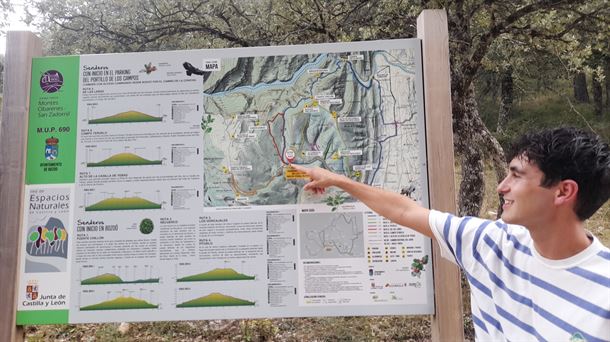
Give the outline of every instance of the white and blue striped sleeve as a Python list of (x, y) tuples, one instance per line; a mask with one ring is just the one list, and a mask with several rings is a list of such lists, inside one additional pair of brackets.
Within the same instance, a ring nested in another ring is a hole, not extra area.
[(438, 242), (441, 252), (441, 256), (458, 265), (463, 268), (468, 268), (469, 263), (474, 262), (473, 254), (483, 231), (492, 221), (469, 217), (456, 217), (448, 213), (431, 210), (429, 217), (429, 225)]

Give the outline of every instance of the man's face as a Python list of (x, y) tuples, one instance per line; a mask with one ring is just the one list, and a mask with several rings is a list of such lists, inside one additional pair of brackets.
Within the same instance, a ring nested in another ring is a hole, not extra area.
[(504, 200), (502, 218), (507, 223), (523, 225), (531, 230), (543, 226), (548, 222), (554, 213), (554, 201), (556, 190), (556, 186), (545, 188), (540, 185), (544, 177), (543, 173), (536, 165), (529, 162), (522, 156), (514, 158), (510, 163), (508, 175), (497, 187), (498, 193), (503, 196)]

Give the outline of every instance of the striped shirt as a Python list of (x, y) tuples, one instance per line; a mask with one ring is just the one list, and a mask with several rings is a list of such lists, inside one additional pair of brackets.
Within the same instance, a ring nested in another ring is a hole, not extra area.
[(462, 218), (432, 210), (429, 219), (430, 226), (440, 246), (442, 256), (459, 265), (465, 273), (471, 288), (471, 309), (477, 340), (510, 341), (610, 341), (610, 249), (603, 246), (595, 236), (591, 245), (581, 252), (567, 259), (557, 260), (546, 259), (537, 253), (527, 229), (517, 225), (509, 225), (501, 221), (492, 221), (468, 217)]

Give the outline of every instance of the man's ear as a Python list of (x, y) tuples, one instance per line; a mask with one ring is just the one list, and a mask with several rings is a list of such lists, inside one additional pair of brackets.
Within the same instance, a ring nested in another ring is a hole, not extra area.
[(578, 183), (570, 179), (566, 179), (559, 182), (555, 198), (555, 204), (560, 205), (567, 203), (575, 203), (577, 198), (578, 190)]

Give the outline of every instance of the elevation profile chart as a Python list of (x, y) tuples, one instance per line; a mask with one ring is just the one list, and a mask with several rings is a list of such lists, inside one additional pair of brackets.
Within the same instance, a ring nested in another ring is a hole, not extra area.
[(221, 307), (244, 306), (254, 306), (257, 304), (255, 302), (244, 299), (231, 296), (219, 292), (216, 292), (179, 303), (175, 306), (178, 308), (192, 308), (215, 307)]
[(218, 281), (228, 281), (251, 280), (255, 280), (256, 277), (240, 273), (235, 270), (231, 268), (217, 268), (206, 272), (183, 277), (177, 279), (177, 282), (195, 282)]
[(103, 147), (89, 148), (86, 150), (87, 154), (86, 159), (86, 166), (90, 168), (97, 167), (128, 166), (138, 166), (163, 165), (163, 159), (161, 155), (161, 149), (160, 145), (155, 147), (123, 147), (122, 149), (116, 148), (115, 149)]
[(81, 277), (80, 284), (83, 285), (105, 285), (128, 284), (158, 284), (160, 279), (154, 265), (111, 266), (82, 265), (80, 272)]
[(85, 204), (84, 208), (86, 212), (91, 211), (104, 211), (127, 210), (142, 210), (161, 209), (163, 206), (161, 199), (160, 191), (150, 192), (125, 191), (121, 194), (102, 192), (96, 193), (85, 193)]
[(158, 104), (150, 106), (146, 109), (127, 109), (123, 111), (111, 113), (109, 109), (101, 109), (96, 105), (87, 105), (87, 117), (86, 121), (89, 125), (104, 124), (138, 123), (161, 122), (164, 120), (164, 116), (161, 112), (161, 104)]
[(156, 295), (154, 290), (147, 290), (141, 289), (137, 290), (103, 291), (89, 290), (80, 294), (80, 301), (79, 311), (93, 311), (116, 310), (130, 310), (153, 309), (158, 309), (159, 305), (154, 303), (156, 300)]

